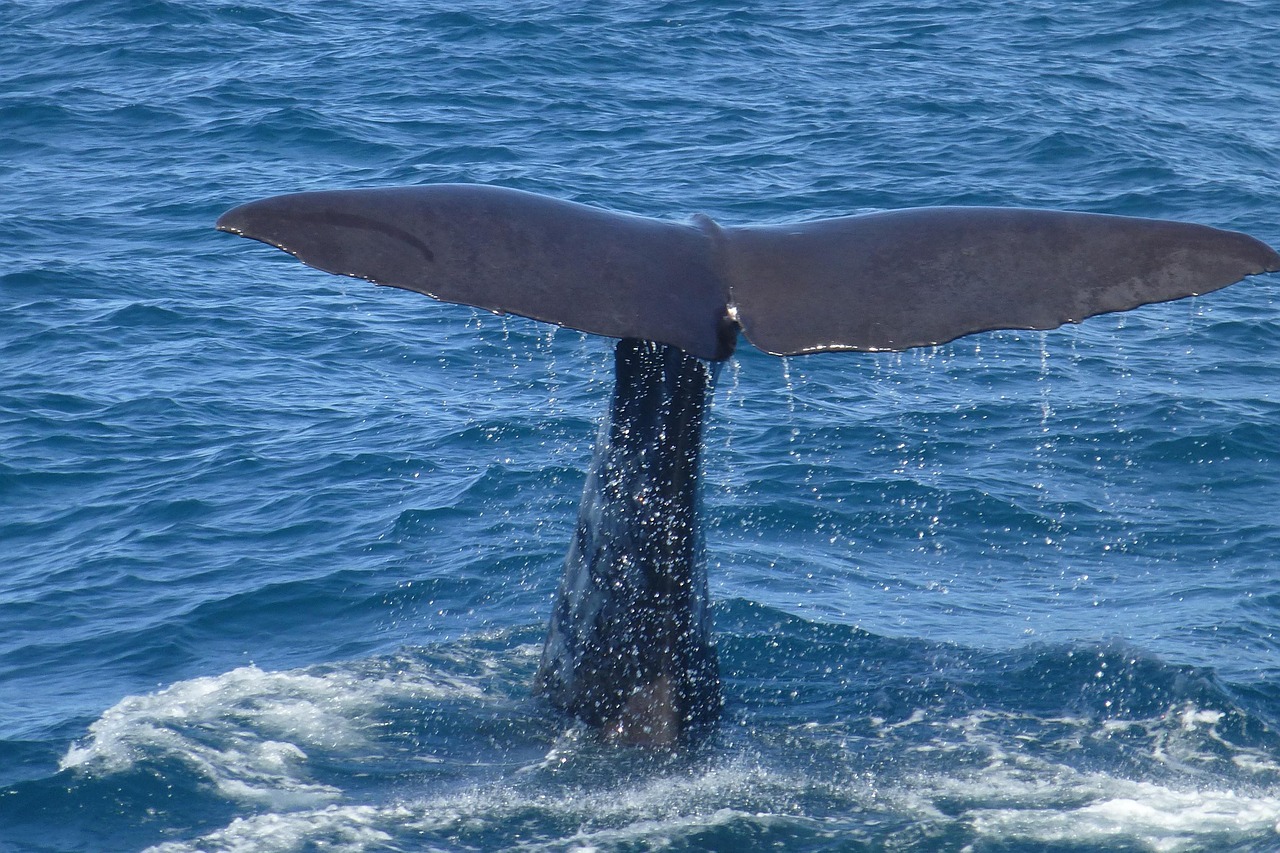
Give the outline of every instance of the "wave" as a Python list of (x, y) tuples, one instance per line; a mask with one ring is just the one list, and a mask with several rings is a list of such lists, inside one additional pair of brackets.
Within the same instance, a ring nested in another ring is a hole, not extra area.
[[(249, 665), (124, 699), (89, 726), (88, 737), (65, 751), (57, 780), (83, 798), (105, 784), (127, 792), (156, 776), (170, 790), (184, 791), (185, 816), (161, 798), (167, 829), (149, 850), (375, 850), (407, 844), (416, 848), (625, 850), (661, 844), (680, 849), (882, 845), (889, 839), (929, 849), (1021, 849), (1244, 850), (1274, 842), (1280, 815), (1280, 741), (1258, 713), (1238, 703), (1210, 672), (1164, 664), (1125, 647), (1042, 646), (999, 653), (877, 636), (848, 627), (807, 621), (747, 602), (731, 601), (725, 606), (727, 721), (709, 743), (684, 755), (668, 756), (608, 747), (528, 698), (527, 687), (538, 655), (535, 628), (474, 635), (443, 644), (339, 664), (275, 672)], [(49, 785), (23, 782), (15, 792)]]

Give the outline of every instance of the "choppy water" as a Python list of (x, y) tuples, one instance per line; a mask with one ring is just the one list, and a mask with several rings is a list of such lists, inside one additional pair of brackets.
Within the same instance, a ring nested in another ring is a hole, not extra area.
[(0, 851), (206, 851), (534, 849), (1257, 850), (1280, 848), (1280, 579), (1277, 277), (1056, 332), (987, 334), (912, 354), (774, 359), (743, 348), (722, 374), (706, 450), (711, 572), (729, 707), (720, 734), (693, 754), (667, 759), (602, 747), (530, 699), (527, 691), (609, 376), (609, 343), (323, 275), (210, 227), (220, 211), (248, 199), (298, 189), (454, 181), (490, 182), (637, 213), (680, 218), (701, 210), (727, 223), (802, 219), (921, 204), (1034, 205), (1195, 220), (1280, 242), (1280, 66), (1274, 46), (1280, 7), (1268, 0), (979, 3), (467, 3), (0, 1), (0, 509)]

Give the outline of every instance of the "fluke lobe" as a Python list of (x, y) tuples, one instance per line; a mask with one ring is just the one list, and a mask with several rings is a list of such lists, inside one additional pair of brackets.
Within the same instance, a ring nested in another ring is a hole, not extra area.
[(995, 329), (1048, 329), (1096, 315), (1213, 291), (1255, 274), (1280, 271), (1280, 254), (1247, 235), (1188, 223), (1044, 210), (946, 207), (910, 209), (787, 225), (723, 227), (702, 215), (685, 224), (622, 214), (509, 189), (470, 184), (300, 193), (251, 202), (223, 214), (216, 227), (284, 249), (312, 267), (461, 303), (621, 339), (615, 355), (616, 384), (608, 420), (602, 427), (552, 617), (536, 688), (552, 702), (618, 741), (665, 746), (679, 742), (718, 718), (721, 697), (698, 520), (700, 434), (718, 363), (733, 352), (739, 333), (765, 352), (782, 355), (842, 350), (893, 351), (942, 343), (966, 334)]

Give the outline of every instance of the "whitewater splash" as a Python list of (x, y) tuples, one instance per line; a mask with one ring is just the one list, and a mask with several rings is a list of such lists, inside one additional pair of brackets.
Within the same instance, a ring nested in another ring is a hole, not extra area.
[[(1164, 851), (1263, 849), (1280, 842), (1280, 773), (1269, 738), (1251, 735), (1266, 727), (1199, 683), (1181, 670), (1147, 663), (1171, 698), (1159, 712), (1125, 717), (1096, 711), (992, 710), (958, 698), (972, 685), (941, 672), (898, 714), (846, 713), (803, 696), (785, 707), (767, 703), (747, 709), (731, 698), (729, 723), (707, 748), (687, 756), (661, 758), (638, 751), (604, 747), (581, 727), (557, 728), (522, 692), (539, 647), (486, 639), (337, 665), (273, 672), (249, 666), (124, 700), (103, 715), (61, 761), (72, 785), (153, 772), (178, 788), (201, 787), (233, 808), (228, 819), (155, 844), (152, 851), (361, 851), (413, 846), (488, 849), (631, 849), (663, 845), (719, 849), (751, 844), (877, 846), (891, 838), (921, 849), (1117, 849)], [(849, 655), (931, 657), (937, 670), (954, 651), (913, 642), (845, 637)], [(1043, 672), (1095, 654), (1121, 667), (1111, 651), (1041, 650), (1031, 660)], [(751, 701), (750, 681), (768, 679), (764, 661), (756, 672), (737, 670), (728, 692)], [(850, 682), (842, 689), (854, 709), (874, 702), (875, 684)], [(372, 798), (361, 779), (370, 775), (394, 782)], [(1045, 689), (1066, 695), (1081, 685), (1049, 684)], [(1006, 676), (993, 667), (969, 679)]]
[(272, 672), (250, 665), (219, 675), (180, 682), (151, 694), (126, 697), (90, 726), (87, 740), (68, 749), (58, 769), (97, 774), (125, 773), (147, 764), (169, 763), (213, 787), (221, 797), (249, 806), (283, 810), (311, 806), (341, 798), (342, 789), (315, 779), (309, 759), (316, 754), (360, 756), (362, 761), (376, 760), (386, 744), (386, 730), (396, 725), (395, 718), (427, 705), (492, 703), (497, 699), (482, 688), (486, 677), (423, 671), (421, 664), (406, 655), (354, 664)]

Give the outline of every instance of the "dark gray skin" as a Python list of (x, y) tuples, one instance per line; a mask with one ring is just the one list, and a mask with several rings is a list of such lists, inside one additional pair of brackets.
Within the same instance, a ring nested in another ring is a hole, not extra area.
[(1057, 211), (986, 208), (922, 208), (780, 226), (723, 228), (704, 216), (689, 225), (625, 215), (508, 189), (466, 185), (303, 193), (270, 198), (233, 209), (218, 220), (217, 228), (277, 246), (314, 267), (461, 303), (623, 339), (617, 347), (615, 393), (589, 475), (535, 687), (548, 701), (618, 741), (670, 748), (716, 721), (722, 704), (697, 516), (700, 433), (714, 379), (713, 364), (730, 356), (740, 333), (765, 352), (782, 355), (838, 350), (894, 351), (946, 342), (965, 334), (996, 329), (1048, 329), (1091, 316), (1217, 290), (1251, 275), (1280, 271), (1280, 254), (1247, 235), (1193, 224)]
[(300, 193), (270, 198), (234, 208), (219, 219), (216, 227), (282, 248), (311, 266), (494, 311), (514, 314), (615, 338), (629, 337), (671, 344), (707, 361), (730, 356), (740, 330), (754, 346), (778, 356), (833, 350), (884, 351), (939, 344), (969, 333), (998, 329), (1047, 329), (1098, 314), (1210, 292), (1254, 274), (1280, 269), (1280, 255), (1245, 234), (1185, 223), (1058, 211), (988, 208), (919, 208), (794, 224), (757, 227), (722, 227), (702, 215), (692, 225), (631, 216), (503, 188), (467, 185)]
[(615, 354), (615, 390), (586, 481), (574, 539), (568, 553), (535, 688), (554, 705), (579, 718), (617, 742), (669, 747), (717, 720), (722, 703), (701, 532), (698, 520), (701, 435), (717, 369), (675, 347), (630, 338), (619, 341)]

